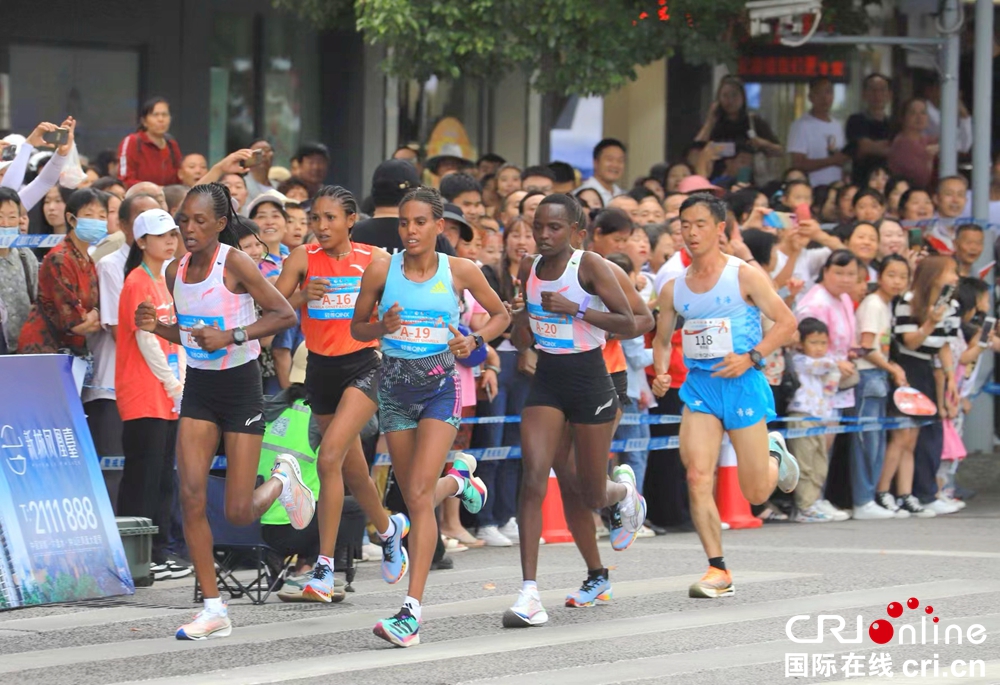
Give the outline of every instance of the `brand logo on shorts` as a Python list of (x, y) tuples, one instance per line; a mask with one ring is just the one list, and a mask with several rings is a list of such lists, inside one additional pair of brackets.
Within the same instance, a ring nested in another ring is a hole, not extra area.
[(595, 416), (599, 415), (602, 411), (610, 407), (614, 401), (614, 397), (607, 402), (597, 408), (595, 412)]
[(246, 421), (245, 426), (249, 427), (252, 423), (254, 423), (262, 419), (262, 415), (263, 414), (259, 413), (257, 415), (251, 418)]

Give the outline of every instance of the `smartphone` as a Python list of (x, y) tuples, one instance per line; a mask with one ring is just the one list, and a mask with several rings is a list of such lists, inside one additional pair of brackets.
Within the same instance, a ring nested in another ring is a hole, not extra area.
[(735, 157), (736, 153), (735, 147), (735, 143), (731, 141), (715, 143), (718, 148), (721, 158), (728, 158)]
[(934, 308), (949, 304), (955, 292), (955, 286), (952, 284), (945, 284), (942, 288), (941, 292)]
[(43, 135), (43, 141), (48, 144), (58, 147), (68, 143), (69, 129), (61, 127), (51, 131), (46, 131)]
[(763, 222), (765, 226), (777, 229), (787, 229), (792, 228), (795, 224), (793, 219), (794, 215), (790, 213), (773, 211), (763, 217)]
[(908, 232), (908, 244), (911, 249), (921, 247), (923, 240), (923, 232), (921, 228), (917, 227), (918, 228), (910, 228)]
[(996, 318), (992, 317), (987, 317), (984, 321), (979, 341), (979, 347), (988, 347), (988, 341), (992, 333), (996, 323)]
[(12, 144), (4, 147), (0, 155), (0, 161), (11, 161), (15, 159), (17, 151), (17, 146)]
[(853, 347), (848, 351), (853, 354), (857, 357), (864, 357), (874, 351), (874, 348)]
[(743, 183), (748, 184), (752, 182), (753, 168), (751, 167), (741, 167), (737, 172), (736, 179), (737, 183)]
[(243, 168), (250, 168), (256, 166), (262, 162), (263, 153), (263, 149), (257, 149), (252, 151), (252, 157), (248, 160), (241, 160), (240, 165)]
[(794, 208), (795, 217), (800, 222), (810, 220), (812, 219), (811, 210), (807, 203), (802, 203)]

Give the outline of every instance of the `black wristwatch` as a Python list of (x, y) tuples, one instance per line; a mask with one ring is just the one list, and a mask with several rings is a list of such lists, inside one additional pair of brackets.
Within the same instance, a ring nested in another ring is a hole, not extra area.
[(763, 357), (760, 352), (755, 349), (751, 349), (748, 354), (752, 363), (754, 367), (760, 370), (763, 370), (765, 365)]
[(233, 340), (235, 345), (239, 346), (245, 344), (247, 341), (247, 335), (245, 327), (238, 327), (233, 330)]
[(476, 344), (476, 349), (482, 348), (484, 344), (484, 340), (482, 336), (477, 334), (473, 334), (473, 339)]

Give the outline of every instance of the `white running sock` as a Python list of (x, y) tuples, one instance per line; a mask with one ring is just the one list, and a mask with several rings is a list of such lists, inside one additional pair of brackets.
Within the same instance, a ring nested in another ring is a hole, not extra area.
[(333, 571), (335, 567), (334, 563), (334, 559), (323, 555), (318, 555), (317, 561), (317, 565), (321, 564), (321, 563), (325, 564)]
[(408, 609), (413, 617), (419, 621), (421, 620), (421, 613), (422, 613), (420, 601), (410, 596), (406, 596), (403, 606)]
[(213, 598), (204, 598), (204, 606), (205, 610), (218, 615), (226, 615), (226, 607), (221, 598), (222, 597), (215, 597)]
[(465, 479), (459, 475), (448, 473), (445, 477), (450, 477), (454, 479), (458, 485), (457, 492), (451, 497), (456, 497), (463, 491), (465, 484)]
[(289, 476), (280, 469), (279, 469), (272, 472), (272, 477), (277, 478), (282, 485), (282, 490), (281, 494), (284, 494), (288, 491), (290, 480)]
[(388, 520), (388, 525), (385, 533), (376, 531), (380, 539), (384, 541), (388, 540), (394, 534), (396, 529), (395, 524), (391, 516)]
[(522, 592), (533, 592), (537, 594), (538, 591), (537, 586), (537, 582), (532, 580), (524, 580), (522, 586)]

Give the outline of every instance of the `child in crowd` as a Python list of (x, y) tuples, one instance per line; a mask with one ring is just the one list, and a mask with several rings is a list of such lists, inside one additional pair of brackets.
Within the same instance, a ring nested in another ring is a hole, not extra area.
[[(809, 316), (799, 323), (799, 351), (793, 357), (793, 366), (800, 384), (789, 406), (789, 416), (825, 418), (832, 416), (831, 401), (838, 389), (840, 374), (837, 361), (829, 352), (829, 331), (825, 323)], [(832, 521), (832, 517), (813, 505), (821, 498), (828, 471), (826, 442), (823, 435), (788, 439), (788, 448), (798, 459), (801, 471), (799, 483), (794, 492), (797, 510), (795, 521), (806, 523)], [(814, 421), (790, 422), (789, 428), (808, 428), (822, 425)]]

